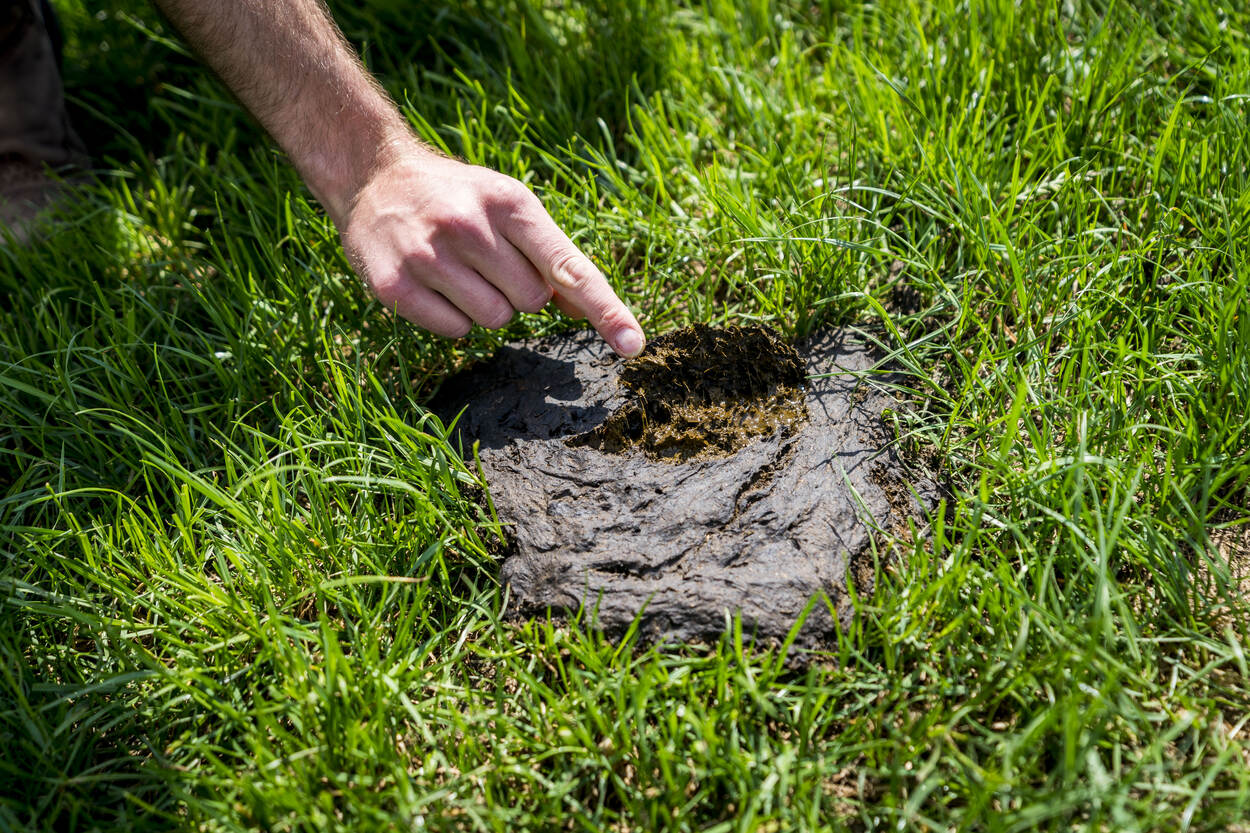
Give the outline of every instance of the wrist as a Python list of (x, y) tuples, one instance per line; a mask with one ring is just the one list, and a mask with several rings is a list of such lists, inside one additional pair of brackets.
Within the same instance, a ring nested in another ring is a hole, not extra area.
[(292, 153), (292, 160), (314, 195), (338, 226), (345, 220), (362, 189), (382, 171), (414, 152), (430, 152), (411, 132), (395, 112), (393, 119), (382, 113), (381, 118), (370, 120), (359, 117), (343, 119), (342, 124), (322, 133), (328, 140), (319, 146), (307, 148), (298, 158)]

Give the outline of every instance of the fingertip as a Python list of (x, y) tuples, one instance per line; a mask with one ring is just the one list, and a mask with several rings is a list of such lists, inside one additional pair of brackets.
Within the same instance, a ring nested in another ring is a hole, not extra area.
[(479, 324), (487, 329), (494, 330), (500, 329), (508, 325), (515, 315), (515, 310), (509, 306), (502, 306), (496, 309), (481, 314), (481, 317), (475, 319)]
[(641, 330), (633, 327), (626, 327), (617, 331), (610, 339), (610, 344), (617, 353), (626, 358), (632, 358), (640, 354), (645, 346), (645, 339)]
[(450, 323), (435, 327), (425, 327), (436, 335), (453, 340), (458, 340), (466, 337), (471, 333), (473, 325), (472, 321), (466, 317), (463, 321)]

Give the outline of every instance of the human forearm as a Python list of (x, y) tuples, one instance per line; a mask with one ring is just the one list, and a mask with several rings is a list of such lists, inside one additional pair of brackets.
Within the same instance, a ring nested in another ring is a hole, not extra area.
[(167, 16), (289, 156), (313, 192), (337, 222), (346, 215), (353, 197), (377, 170), (385, 166), (399, 146), (417, 141), (387, 97), (364, 69), (319, 0), (283, 0), (277, 3), (260, 0), (155, 0)]

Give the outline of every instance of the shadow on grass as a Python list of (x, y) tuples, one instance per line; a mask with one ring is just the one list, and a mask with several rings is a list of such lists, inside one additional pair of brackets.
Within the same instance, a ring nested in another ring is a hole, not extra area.
[[(632, 151), (624, 140), (632, 101), (664, 89), (668, 78), (671, 28), (662, 23), (672, 11), (667, 2), (626, 3), (603, 0), (576, 3), (555, 15), (509, 0), (463, 1), (431, 5), (391, 2), (369, 4), (332, 3), (332, 11), (351, 42), (399, 100), (409, 99), (431, 125), (455, 124), (465, 96), (479, 95), (466, 85), (479, 83), (488, 103), (506, 107), (525, 102), (527, 127), (540, 146), (553, 149), (565, 146), (573, 135), (599, 142), (605, 129), (618, 154), (628, 157)], [(163, 153), (177, 133), (247, 145), (265, 144), (264, 134), (181, 41), (174, 29), (147, 1), (111, 0), (98, 5), (58, 4), (65, 43), (63, 71), (73, 122), (99, 165), (107, 159), (124, 165)]]
[(93, 653), (94, 643), (87, 637), (75, 638), (71, 630), (41, 617), (32, 617), (17, 610), (13, 598), (0, 599), (0, 672), (3, 676), (3, 698), (0, 709), (0, 825), (12, 825), (12, 829), (167, 829), (175, 803), (166, 774), (153, 764), (177, 731), (176, 723), (152, 719), (125, 683), (136, 675), (118, 674), (83, 675), (84, 667), (73, 656)]
[(596, 143), (606, 131), (618, 155), (632, 159), (632, 150), (624, 140), (632, 103), (666, 88), (671, 70), (672, 4), (664, 0), (637, 3), (614, 0), (582, 0), (562, 6), (557, 12), (516, 0), (473, 0), (417, 6), (400, 0), (386, 0), (363, 9), (358, 3), (333, 2), (332, 9), (351, 41), (361, 48), (372, 71), (408, 86), (391, 90), (401, 97), (409, 94), (425, 120), (436, 125), (459, 121), (462, 95), (478, 83), (490, 107), (510, 107), (524, 101), (527, 128), (539, 146), (549, 150), (565, 147), (574, 135)]

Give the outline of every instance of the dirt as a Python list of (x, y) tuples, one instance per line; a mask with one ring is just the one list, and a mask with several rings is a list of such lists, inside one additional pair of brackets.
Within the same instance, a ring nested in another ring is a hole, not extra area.
[[(856, 561), (871, 551), (874, 535), (915, 525), (922, 533), (924, 513), (937, 502), (935, 485), (901, 464), (880, 413), (897, 405), (874, 352), (848, 331), (829, 331), (793, 348), (762, 327), (715, 329), (700, 327), (657, 338), (637, 360), (621, 361), (591, 332), (521, 342), (501, 349), (494, 359), (446, 384), (439, 410), (447, 420), (457, 417), (461, 445), (469, 455), (475, 441), (498, 513), (513, 544), (501, 576), (510, 586), (511, 616), (545, 615), (548, 610), (572, 612), (615, 635), (635, 624), (643, 641), (714, 642), (737, 615), (748, 638), (776, 644), (794, 630), (796, 652), (828, 646), (852, 615), (847, 584)], [(857, 576), (856, 592), (870, 591)]]
[[(1197, 559), (1196, 576), (1192, 592), (1200, 594), (1195, 608), (1209, 610), (1215, 623), (1223, 627), (1237, 626), (1242, 622), (1247, 600), (1250, 599), (1250, 523), (1237, 526), (1226, 526), (1212, 530), (1209, 534), (1211, 549), (1207, 555), (1199, 555)], [(1221, 592), (1220, 583), (1214, 564), (1227, 569), (1227, 592)]]
[(640, 356), (625, 362), (620, 371), (620, 382), (632, 396), (595, 429), (566, 440), (570, 446), (586, 446), (610, 453), (622, 453), (638, 447), (652, 459), (674, 462), (729, 456), (755, 438), (796, 429), (807, 416), (803, 395), (804, 370), (801, 356), (772, 330), (760, 326), (716, 328), (699, 324), (654, 338)]

